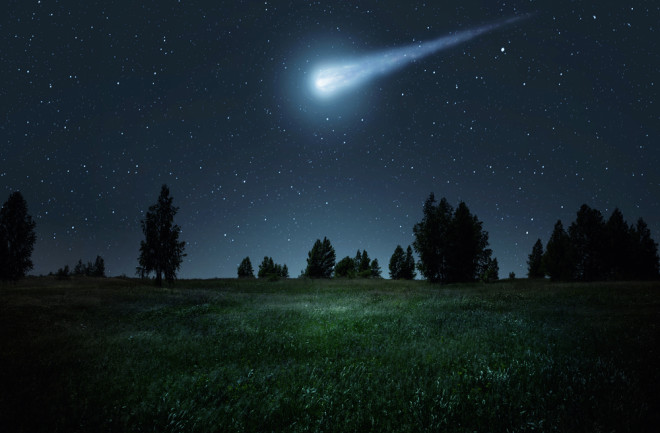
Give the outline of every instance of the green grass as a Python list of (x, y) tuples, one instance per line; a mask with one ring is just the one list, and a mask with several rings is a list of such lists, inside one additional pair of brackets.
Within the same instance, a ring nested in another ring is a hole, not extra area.
[(484, 285), (433, 286), (423, 282), (290, 280), (273, 282), (226, 280), (186, 280), (171, 288), (156, 289), (133, 280), (84, 278), (61, 281), (48, 278), (30, 278), (17, 284), (0, 286), (0, 432), (70, 431), (163, 432), (264, 431), (387, 432), (558, 431), (658, 431), (660, 375), (660, 283), (556, 284), (521, 280)]

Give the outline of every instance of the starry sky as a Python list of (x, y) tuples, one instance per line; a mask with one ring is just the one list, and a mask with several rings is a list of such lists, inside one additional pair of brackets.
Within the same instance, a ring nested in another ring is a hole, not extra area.
[[(134, 275), (142, 234), (140, 222), (165, 183), (170, 187), (187, 252), (178, 277), (189, 278), (234, 277), (241, 259), (249, 255), (255, 269), (265, 255), (288, 267), (292, 276), (300, 275), (315, 239), (329, 237), (339, 259), (364, 249), (381, 263), (384, 277), (395, 246), (413, 243), (412, 225), (421, 220), (423, 203), (431, 191), (456, 206), (462, 200), (483, 223), (502, 276), (526, 276), (526, 260), (537, 237), (546, 243), (557, 218), (568, 226), (583, 202), (601, 211), (607, 219), (616, 206), (630, 223), (643, 216), (657, 241), (660, 236), (660, 109), (657, 98), (660, 76), (660, 6), (654, 1), (491, 0), (429, 1), (88, 1), (10, 0), (0, 10), (0, 190), (3, 203), (12, 191), (20, 190), (37, 225), (33, 275), (103, 256), (108, 275)], [(368, 81), (332, 98), (319, 98), (312, 89), (312, 74), (320, 64), (359, 58), (377, 52), (426, 41), (524, 14), (532, 15)]]

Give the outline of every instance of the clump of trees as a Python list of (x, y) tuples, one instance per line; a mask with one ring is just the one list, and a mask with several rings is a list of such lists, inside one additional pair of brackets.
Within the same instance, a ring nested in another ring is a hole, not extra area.
[(342, 278), (381, 278), (381, 269), (377, 259), (371, 260), (366, 250), (362, 251), (358, 250), (355, 257), (346, 256), (336, 264), (334, 271), (335, 277)]
[(157, 203), (149, 207), (145, 217), (141, 222), (143, 232), (145, 237), (140, 246), (139, 266), (136, 272), (143, 278), (154, 272), (156, 285), (161, 286), (163, 277), (170, 283), (174, 281), (184, 256), (185, 242), (179, 241), (180, 227), (172, 222), (179, 208), (172, 205), (173, 200), (166, 185), (162, 185), (160, 194)]
[(413, 229), (415, 239), (413, 246), (419, 257), (418, 269), (427, 281), (443, 283), (468, 282), (477, 280), (492, 281), (497, 279), (499, 270), (496, 259), (491, 258), (492, 250), (488, 248), (488, 233), (482, 228), (483, 224), (476, 216), (471, 214), (465, 202), (460, 202), (455, 211), (444, 197), (437, 203), (432, 192), (424, 204), (422, 221), (416, 224)]
[(78, 276), (82, 276), (105, 277), (105, 266), (103, 258), (98, 254), (94, 262), (88, 262), (84, 264), (81, 258), (78, 262), (74, 268), (73, 275)]
[(307, 264), (306, 268), (303, 272), (303, 276), (311, 278), (330, 278), (332, 275), (335, 267), (336, 253), (330, 242), (325, 236), (322, 242), (320, 239), (316, 240), (312, 248), (308, 253)]
[(397, 245), (389, 263), (389, 273), (391, 279), (400, 279), (411, 280), (416, 277), (415, 266), (415, 262), (411, 246), (408, 246), (405, 253), (401, 245)]
[(11, 194), (0, 210), (0, 280), (17, 280), (25, 276), (33, 267), (31, 257), (36, 239), (35, 230), (36, 224), (28, 213), (27, 204), (21, 193), (17, 191)]
[(289, 274), (288, 269), (286, 264), (282, 265), (275, 263), (272, 257), (265, 256), (261, 264), (259, 265), (258, 278), (263, 279), (267, 279), (272, 281), (281, 278), (289, 278)]
[(238, 275), (238, 278), (254, 278), (254, 271), (249, 257), (245, 257), (241, 262), (239, 266), (237, 271)]
[(583, 204), (577, 212), (576, 220), (565, 230), (561, 221), (557, 221), (543, 253), (540, 238), (535, 244), (528, 260), (528, 276), (533, 277), (542, 277), (547, 275), (553, 280), (565, 281), (570, 280), (590, 281), (599, 280), (648, 280), (660, 278), (660, 262), (657, 243), (651, 238), (650, 231), (642, 218), (638, 219), (635, 225), (627, 223), (618, 207), (613, 211), (609, 219), (605, 221), (600, 211)]

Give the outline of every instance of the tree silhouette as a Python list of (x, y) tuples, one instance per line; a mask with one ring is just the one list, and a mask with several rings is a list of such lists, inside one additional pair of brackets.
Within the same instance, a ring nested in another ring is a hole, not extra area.
[(433, 192), (431, 193), (423, 206), (423, 218), (421, 222), (414, 225), (413, 230), (415, 238), (413, 246), (419, 257), (418, 267), (423, 277), (432, 282), (448, 282), (448, 260), (451, 254), (452, 247), (449, 234), (450, 226), (453, 216), (453, 209), (444, 197), (437, 205)]
[(335, 277), (342, 278), (355, 278), (356, 274), (355, 269), (356, 268), (354, 259), (348, 256), (346, 256), (337, 262), (334, 270), (335, 274)]
[(606, 238), (604, 246), (605, 250), (602, 258), (605, 260), (606, 278), (611, 279), (618, 280), (634, 278), (634, 263), (633, 259), (634, 255), (633, 234), (632, 228), (626, 223), (620, 210), (616, 207), (605, 225), (605, 232)]
[(575, 266), (576, 278), (588, 281), (605, 279), (606, 274), (605, 263), (605, 248), (606, 244), (604, 220), (600, 211), (591, 208), (587, 205), (583, 204), (578, 211), (576, 221), (571, 224), (568, 230), (572, 247), (575, 253)]
[(532, 249), (532, 251), (528, 258), (527, 265), (528, 263), (528, 278), (542, 278), (546, 275), (543, 269), (543, 245), (541, 239), (537, 239), (537, 240)]
[(325, 236), (323, 241), (317, 239), (308, 254), (306, 271), (304, 271), (304, 275), (311, 278), (331, 278), (335, 264), (335, 252), (329, 240)]
[(36, 238), (34, 229), (36, 225), (28, 213), (27, 204), (21, 193), (17, 191), (11, 194), (0, 210), (0, 279), (7, 280), (16, 280), (25, 276), (27, 272), (34, 267), (31, 258)]
[(389, 266), (389, 270), (390, 278), (394, 280), (403, 278), (403, 268), (405, 264), (405, 256), (403, 248), (399, 245), (397, 245), (390, 259)]
[(179, 208), (172, 205), (173, 200), (170, 196), (168, 187), (163, 184), (157, 203), (149, 207), (147, 214), (141, 222), (143, 232), (146, 240), (141, 241), (139, 261), (139, 265), (147, 275), (154, 271), (156, 285), (161, 286), (163, 277), (170, 283), (174, 281), (184, 255), (185, 242), (179, 241), (180, 227), (173, 223), (174, 217)]
[(412, 249), (410, 245), (406, 248), (406, 253), (403, 264), (401, 278), (408, 280), (412, 280), (416, 277), (415, 266), (415, 262)]
[(254, 273), (252, 265), (250, 260), (249, 257), (245, 257), (241, 262), (238, 268), (237, 272), (238, 274), (238, 278), (254, 278)]
[(105, 277), (105, 266), (103, 258), (99, 255), (97, 255), (91, 272), (92, 276), (99, 277)]
[(552, 280), (558, 280), (565, 281), (574, 279), (575, 273), (575, 266), (574, 251), (571, 245), (571, 240), (563, 227), (561, 220), (557, 220), (550, 238), (546, 246), (546, 250), (543, 257), (543, 265), (546, 272)]
[(415, 263), (413, 255), (412, 248), (408, 246), (405, 254), (403, 248), (398, 244), (389, 262), (390, 278), (393, 279), (406, 279), (410, 280), (415, 278), (416, 274), (415, 269)]
[(381, 276), (381, 272), (382, 272), (379, 264), (377, 258), (376, 258), (371, 261), (370, 268), (370, 277), (373, 278), (382, 278)]
[(658, 244), (651, 238), (650, 231), (642, 218), (639, 218), (636, 225), (633, 233), (634, 251), (633, 255), (635, 264), (634, 271), (635, 278), (642, 280), (651, 280), (659, 278), (660, 269), (658, 253)]
[(414, 247), (419, 256), (418, 267), (424, 277), (430, 281), (446, 283), (472, 281), (484, 275), (492, 266), (491, 256), (493, 251), (488, 248), (488, 234), (482, 227), (482, 223), (476, 216), (471, 214), (466, 204), (462, 201), (454, 212), (444, 197), (437, 205), (432, 193), (424, 204), (422, 221), (414, 226), (413, 230), (415, 237)]

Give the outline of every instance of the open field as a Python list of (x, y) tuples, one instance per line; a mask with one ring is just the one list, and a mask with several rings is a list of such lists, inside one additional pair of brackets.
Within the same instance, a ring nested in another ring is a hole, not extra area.
[(48, 278), (30, 278), (17, 284), (0, 286), (0, 432), (112, 431), (121, 432), (305, 431), (452, 432), (493, 431), (657, 431), (660, 417), (660, 283), (557, 284), (519, 280), (488, 285), (433, 286), (423, 282), (290, 280), (275, 282), (224, 280), (179, 281), (174, 288), (153, 288), (134, 280), (85, 278), (60, 281)]

